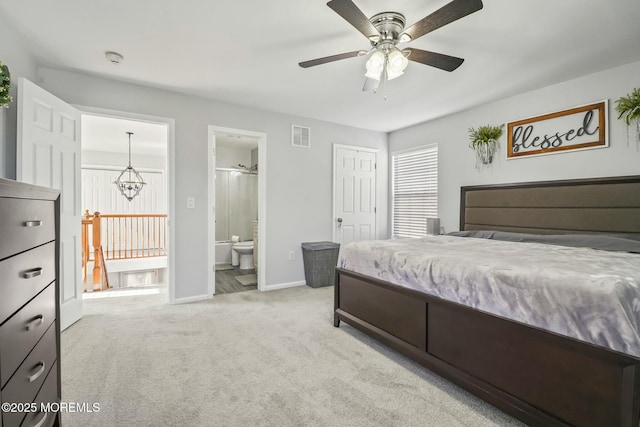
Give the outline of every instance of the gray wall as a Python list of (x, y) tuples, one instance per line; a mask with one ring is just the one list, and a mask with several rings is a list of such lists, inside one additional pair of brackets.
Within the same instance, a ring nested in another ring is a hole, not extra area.
[[(458, 230), (459, 224), (459, 195), (461, 186), (483, 184), (628, 175), (640, 175), (640, 147), (635, 141), (632, 129), (628, 144), (626, 126), (618, 119), (614, 109), (616, 100), (640, 85), (640, 61), (623, 66), (614, 68), (483, 105), (463, 112), (390, 133), (389, 138), (389, 153), (429, 143), (439, 143), (439, 216), (446, 231)], [(501, 139), (499, 152), (490, 168), (482, 171), (476, 170), (474, 152), (469, 147), (467, 128), (488, 124), (495, 125), (585, 104), (609, 98), (609, 148), (579, 151), (510, 160), (506, 160), (506, 140), (504, 134)]]
[[(303, 281), (304, 277), (300, 243), (306, 241), (332, 240), (332, 143), (339, 143), (380, 149), (378, 173), (378, 212), (377, 225), (380, 237), (386, 238), (388, 234), (387, 177), (387, 134), (240, 106), (187, 95), (58, 70), (41, 68), (36, 83), (68, 103), (175, 119), (175, 196), (176, 210), (173, 222), (176, 234), (176, 299), (186, 299), (205, 295), (207, 288), (207, 209), (207, 141), (209, 125), (263, 132), (267, 134), (267, 246), (266, 251), (267, 273), (266, 286)], [(291, 123), (312, 127), (313, 140), (311, 149), (301, 149), (290, 146)], [(196, 198), (196, 209), (186, 209), (186, 199), (189, 195)], [(288, 251), (295, 251), (295, 260), (288, 261)]]
[(251, 149), (247, 147), (230, 147), (217, 145), (216, 150), (216, 167), (223, 168), (237, 168), (240, 163), (247, 167), (251, 167)]
[(10, 103), (8, 108), (0, 108), (0, 177), (15, 179), (16, 170), (15, 163), (16, 119), (17, 91), (18, 77), (26, 77), (34, 82), (37, 74), (37, 67), (35, 59), (30, 53), (30, 49), (23, 41), (21, 35), (14, 30), (12, 26), (8, 25), (4, 17), (0, 14), (0, 60), (10, 69), (12, 80), (11, 94), (15, 102)]

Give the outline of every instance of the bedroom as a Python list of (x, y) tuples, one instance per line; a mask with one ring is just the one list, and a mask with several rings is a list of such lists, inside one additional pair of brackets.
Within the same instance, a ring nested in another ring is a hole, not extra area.
[[(549, 72), (552, 82), (544, 82), (541, 77), (531, 76), (511, 94), (458, 113), (387, 133), (348, 126), (242, 106), (71, 71), (40, 62), (21, 30), (12, 28), (11, 19), (3, 13), (2, 39), (15, 41), (0, 46), (1, 60), (10, 65), (14, 79), (24, 76), (71, 103), (175, 118), (176, 146), (175, 219), (181, 237), (177, 242), (176, 299), (184, 302), (206, 297), (206, 239), (193, 224), (206, 223), (206, 161), (202, 152), (207, 136), (207, 126), (211, 124), (260, 131), (269, 134), (268, 173), (269, 186), (267, 215), (272, 236), (267, 247), (267, 284), (273, 287), (304, 283), (299, 242), (330, 239), (333, 222), (331, 218), (331, 144), (338, 143), (377, 148), (380, 154), (378, 173), (378, 236), (385, 237), (389, 235), (388, 192), (388, 154), (428, 142), (438, 142), (440, 154), (439, 216), (446, 231), (457, 230), (460, 185), (638, 174), (638, 153), (633, 143), (626, 145), (626, 128), (610, 114), (610, 148), (509, 161), (498, 155), (492, 170), (480, 173), (474, 169), (473, 153), (467, 146), (467, 128), (486, 123), (497, 123), (563, 109), (603, 99), (615, 100), (638, 86), (637, 77), (640, 73), (640, 54), (633, 45), (637, 39), (631, 24), (619, 24), (638, 16), (636, 3), (622, 2), (616, 8), (617, 15), (606, 22), (626, 29), (621, 46), (630, 49), (620, 54), (611, 49), (604, 60), (589, 58), (575, 64), (574, 75), (565, 74), (566, 64), (553, 66)], [(15, 112), (10, 109), (2, 112), (2, 176), (11, 178), (15, 173), (13, 141), (16, 135), (7, 124)], [(311, 152), (292, 151), (289, 142), (290, 123), (309, 126), (313, 129)], [(318, 37), (326, 36), (329, 24), (342, 37), (356, 44), (361, 40), (321, 2), (317, 12), (332, 22), (317, 30)], [(285, 51), (285, 59), (294, 62), (324, 54), (305, 47), (295, 58)], [(358, 87), (349, 97), (359, 97), (363, 78), (358, 65), (344, 64), (354, 68), (353, 84)], [(360, 103), (369, 109), (379, 109), (382, 100), (367, 95)], [(414, 66), (403, 78), (419, 72), (423, 79), (432, 78), (434, 71), (424, 71)], [(300, 74), (323, 87), (335, 81), (323, 82), (320, 75)], [(184, 201), (188, 196), (196, 196), (196, 210), (186, 210)], [(329, 55), (341, 44), (339, 40), (322, 46)], [(504, 6), (503, 2), (485, 5), (485, 12)], [(493, 87), (482, 87), (477, 96), (494, 91)], [(414, 108), (403, 116), (407, 120), (421, 108)], [(600, 49), (610, 46), (602, 33)], [(438, 89), (429, 88), (424, 96), (437, 95)], [(389, 85), (388, 102), (393, 102), (393, 85)], [(95, 62), (104, 61), (100, 56), (107, 45), (97, 52)], [(296, 250), (296, 258), (289, 262), (288, 253)], [(605, 25), (593, 20), (587, 23), (592, 26)], [(473, 54), (465, 54), (466, 61), (471, 62)], [(202, 248), (185, 256), (192, 247)], [(449, 37), (456, 35), (452, 24)], [(456, 83), (456, 71), (449, 76)], [(426, 104), (423, 97), (416, 105)], [(290, 200), (302, 200), (293, 206)], [(472, 17), (478, 20), (483, 11)], [(563, 10), (569, 16), (570, 6)], [(124, 61), (133, 61), (128, 54)]]

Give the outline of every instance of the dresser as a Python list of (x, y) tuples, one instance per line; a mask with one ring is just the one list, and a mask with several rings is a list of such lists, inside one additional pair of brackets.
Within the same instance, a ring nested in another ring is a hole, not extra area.
[(57, 411), (61, 396), (60, 375), (60, 327), (58, 266), (59, 262), (58, 232), (59, 228), (59, 193), (53, 190), (4, 179), (0, 179), (0, 398), (2, 405), (0, 427), (28, 426), (37, 427), (60, 426), (60, 415)]

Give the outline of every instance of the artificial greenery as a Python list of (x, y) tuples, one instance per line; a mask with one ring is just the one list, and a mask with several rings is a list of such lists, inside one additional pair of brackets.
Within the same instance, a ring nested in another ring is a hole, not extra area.
[(470, 128), (468, 129), (469, 135), (471, 141), (469, 146), (475, 150), (476, 156), (476, 168), (479, 169), (484, 165), (490, 164), (497, 148), (497, 140), (501, 137), (503, 126), (492, 126), (488, 125), (478, 127), (478, 129)]
[(13, 100), (9, 93), (11, 80), (9, 70), (7, 66), (2, 64), (0, 60), (0, 107), (8, 107), (8, 104), (13, 101)]
[(626, 96), (622, 97), (616, 101), (616, 110), (619, 114), (617, 119), (623, 119), (628, 127), (633, 120), (640, 120), (640, 88), (635, 88), (631, 93)]
[(473, 128), (468, 129), (470, 140), (471, 140), (470, 147), (475, 149), (480, 145), (490, 144), (492, 141), (495, 142), (501, 137), (503, 130), (503, 125), (499, 126), (492, 126), (489, 125), (485, 126), (480, 126), (477, 130)]

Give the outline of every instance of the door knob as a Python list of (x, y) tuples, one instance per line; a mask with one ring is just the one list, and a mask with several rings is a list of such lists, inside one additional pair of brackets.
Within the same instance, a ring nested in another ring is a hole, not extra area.
[(341, 225), (343, 221), (343, 219), (341, 218), (337, 218), (338, 226), (339, 227), (341, 227)]

